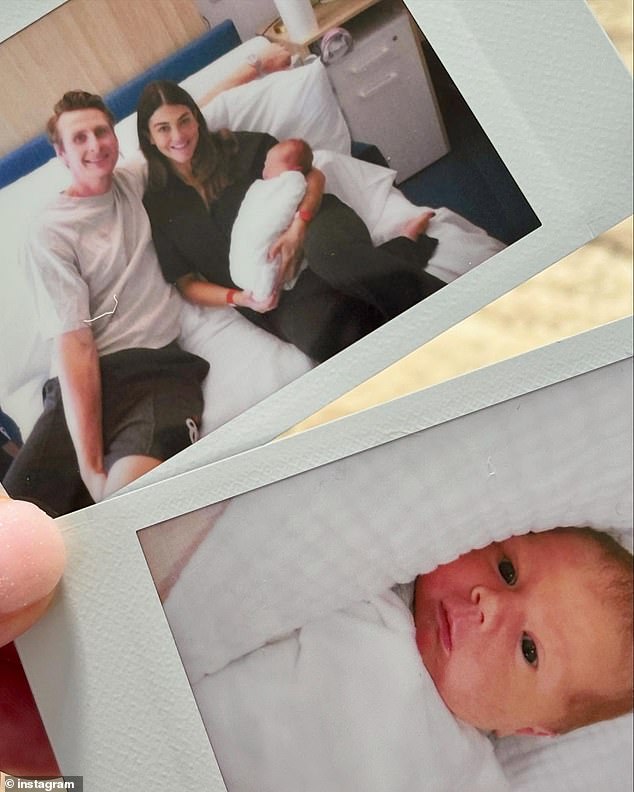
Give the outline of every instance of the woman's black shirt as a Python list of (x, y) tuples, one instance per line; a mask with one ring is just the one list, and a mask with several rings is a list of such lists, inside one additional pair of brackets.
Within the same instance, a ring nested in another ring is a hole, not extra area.
[(265, 133), (237, 132), (238, 151), (233, 182), (207, 208), (197, 191), (170, 172), (166, 187), (158, 192), (145, 192), (144, 203), (151, 222), (153, 238), (162, 272), (166, 280), (171, 283), (188, 274), (198, 274), (210, 282), (229, 288), (234, 287), (229, 270), (229, 255), (231, 230), (246, 192), (253, 182), (261, 177), (267, 152), (278, 140)]

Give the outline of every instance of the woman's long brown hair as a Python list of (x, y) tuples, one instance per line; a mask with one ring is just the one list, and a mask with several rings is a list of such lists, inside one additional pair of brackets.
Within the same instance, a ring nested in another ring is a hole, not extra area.
[(190, 109), (198, 125), (199, 137), (198, 143), (192, 159), (192, 174), (204, 187), (209, 202), (221, 193), (223, 189), (231, 183), (232, 164), (239, 148), (234, 134), (225, 129), (214, 132), (209, 130), (200, 109), (188, 92), (172, 81), (161, 80), (149, 83), (142, 92), (137, 109), (137, 130), (141, 149), (148, 163), (148, 191), (158, 191), (164, 188), (171, 168), (169, 161), (150, 140), (149, 125), (151, 117), (158, 108), (164, 105), (182, 105)]

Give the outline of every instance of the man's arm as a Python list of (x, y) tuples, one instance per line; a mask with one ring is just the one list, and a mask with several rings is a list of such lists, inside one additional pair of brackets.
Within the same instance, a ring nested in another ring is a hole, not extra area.
[(66, 420), (78, 460), (81, 477), (94, 501), (98, 501), (102, 498), (106, 479), (104, 468), (103, 451), (101, 384), (98, 354), (91, 330), (87, 327), (65, 333), (57, 338), (55, 345), (55, 351)]
[(196, 101), (199, 106), (205, 105), (218, 95), (224, 91), (250, 82), (262, 74), (267, 74), (287, 68), (290, 64), (291, 58), (289, 51), (278, 44), (269, 44), (258, 57), (255, 64), (245, 63), (241, 65), (228, 77), (218, 83)]

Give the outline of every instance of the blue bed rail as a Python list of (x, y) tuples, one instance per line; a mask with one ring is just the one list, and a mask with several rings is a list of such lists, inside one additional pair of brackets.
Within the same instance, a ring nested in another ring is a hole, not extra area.
[[(145, 84), (156, 79), (168, 79), (179, 82), (233, 49), (242, 42), (232, 21), (226, 20), (157, 63), (105, 96), (106, 103), (118, 121), (135, 112), (138, 100)], [(0, 159), (0, 188), (10, 184), (44, 164), (55, 156), (55, 152), (46, 135), (42, 133)]]

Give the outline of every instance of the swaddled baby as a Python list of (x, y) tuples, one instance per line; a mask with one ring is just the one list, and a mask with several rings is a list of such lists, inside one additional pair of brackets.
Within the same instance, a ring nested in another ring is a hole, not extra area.
[[(282, 141), (269, 149), (262, 172), (262, 178), (254, 181), (245, 194), (232, 228), (229, 259), (231, 278), (236, 285), (249, 292), (258, 301), (265, 301), (277, 287), (279, 260), (270, 260), (269, 251), (273, 244), (290, 225), (306, 192), (306, 176), (313, 167), (313, 151), (306, 141), (298, 138), (291, 138)], [(426, 231), (430, 221), (436, 213), (432, 210), (424, 210), (399, 224), (397, 234), (416, 242)], [(290, 289), (294, 286), (300, 273), (307, 266), (304, 260), (292, 280), (283, 283), (283, 288)], [(341, 193), (341, 184), (333, 191)], [(345, 203), (345, 195), (339, 195)]]
[(308, 624), (283, 639), (250, 653), (193, 686), (229, 791), (346, 792), (350, 790), (408, 792), (427, 790), (502, 792), (509, 787), (484, 733), (554, 735), (632, 710), (632, 556), (606, 534), (588, 529), (558, 529), (509, 539), (471, 552), (416, 579), (413, 601), (391, 591)]
[(307, 143), (299, 139), (287, 139), (272, 147), (267, 155), (261, 179), (255, 180), (246, 193), (232, 229), (230, 251), (230, 271), (233, 282), (241, 288), (250, 292), (256, 300), (262, 301), (268, 298), (276, 286), (279, 262), (269, 260), (269, 248), (290, 225), (306, 190), (306, 175), (312, 168), (313, 153)]

